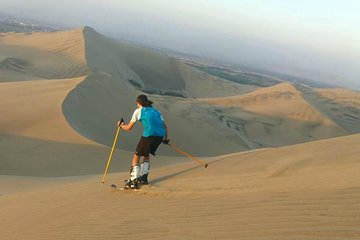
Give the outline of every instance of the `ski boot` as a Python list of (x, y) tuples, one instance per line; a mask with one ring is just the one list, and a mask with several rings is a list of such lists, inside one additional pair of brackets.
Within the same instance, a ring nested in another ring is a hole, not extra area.
[(137, 189), (139, 188), (138, 183), (139, 185), (139, 177), (140, 167), (138, 166), (132, 166), (130, 169), (130, 177), (129, 179), (124, 182), (126, 182), (124, 188), (127, 189)]
[(140, 176), (139, 181), (140, 184), (144, 185), (148, 185), (149, 184), (148, 181), (148, 174), (143, 174), (145, 175)]
[(127, 189), (137, 189), (139, 188), (138, 183), (139, 185), (139, 180), (138, 178), (133, 180), (129, 179), (124, 182), (126, 182), (124, 188)]
[(148, 183), (148, 176), (150, 168), (150, 166), (149, 161), (144, 161), (141, 165), (141, 167), (139, 181), (140, 184), (147, 185)]

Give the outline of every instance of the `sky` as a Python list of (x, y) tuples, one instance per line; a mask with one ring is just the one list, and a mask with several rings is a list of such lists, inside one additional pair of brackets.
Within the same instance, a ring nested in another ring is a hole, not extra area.
[(194, 0), (65, 0), (58, 1), (45, 0), (0, 0), (1, 12), (62, 25), (70, 27), (89, 26), (102, 33), (151, 45), (170, 49), (223, 61), (283, 72), (316, 79), (330, 81), (337, 81), (349, 86), (355, 86), (360, 90), (360, 13), (360, 1), (356, 0)]

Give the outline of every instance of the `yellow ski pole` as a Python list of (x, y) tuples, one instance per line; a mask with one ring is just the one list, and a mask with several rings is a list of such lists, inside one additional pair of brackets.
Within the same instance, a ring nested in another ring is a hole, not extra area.
[[(114, 141), (112, 147), (107, 163), (104, 174), (102, 180), (102, 184), (106, 183), (105, 182), (105, 178), (108, 171), (108, 167), (109, 168), (112, 157), (115, 147), (117, 140), (120, 130), (120, 126), (118, 126)], [(124, 121), (122, 118), (120, 123), (123, 123)]]

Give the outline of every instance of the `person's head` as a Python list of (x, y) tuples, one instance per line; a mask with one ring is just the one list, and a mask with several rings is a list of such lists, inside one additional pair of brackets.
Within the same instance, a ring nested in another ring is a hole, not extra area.
[(153, 102), (149, 100), (148, 100), (147, 96), (142, 94), (143, 95), (139, 95), (136, 100), (137, 103), (144, 107), (151, 106), (152, 106)]

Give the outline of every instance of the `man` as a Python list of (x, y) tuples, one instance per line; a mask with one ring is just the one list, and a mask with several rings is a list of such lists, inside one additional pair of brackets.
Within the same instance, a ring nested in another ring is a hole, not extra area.
[[(168, 132), (167, 127), (161, 114), (159, 111), (152, 107), (153, 102), (149, 100), (146, 95), (139, 95), (136, 100), (137, 108), (134, 112), (130, 121), (128, 124), (124, 124), (124, 122), (119, 121), (118, 126), (124, 130), (129, 131), (132, 129), (137, 120), (142, 123), (144, 129), (143, 134), (138, 143), (136, 149), (135, 153), (133, 157), (132, 164), (130, 171), (130, 179), (126, 182), (125, 188), (137, 189), (139, 184), (148, 184), (148, 177), (150, 166), (150, 158), (149, 154), (155, 155), (156, 150), (162, 142), (166, 144), (169, 142), (168, 137)], [(144, 157), (142, 161), (141, 166), (139, 164), (140, 157)]]

